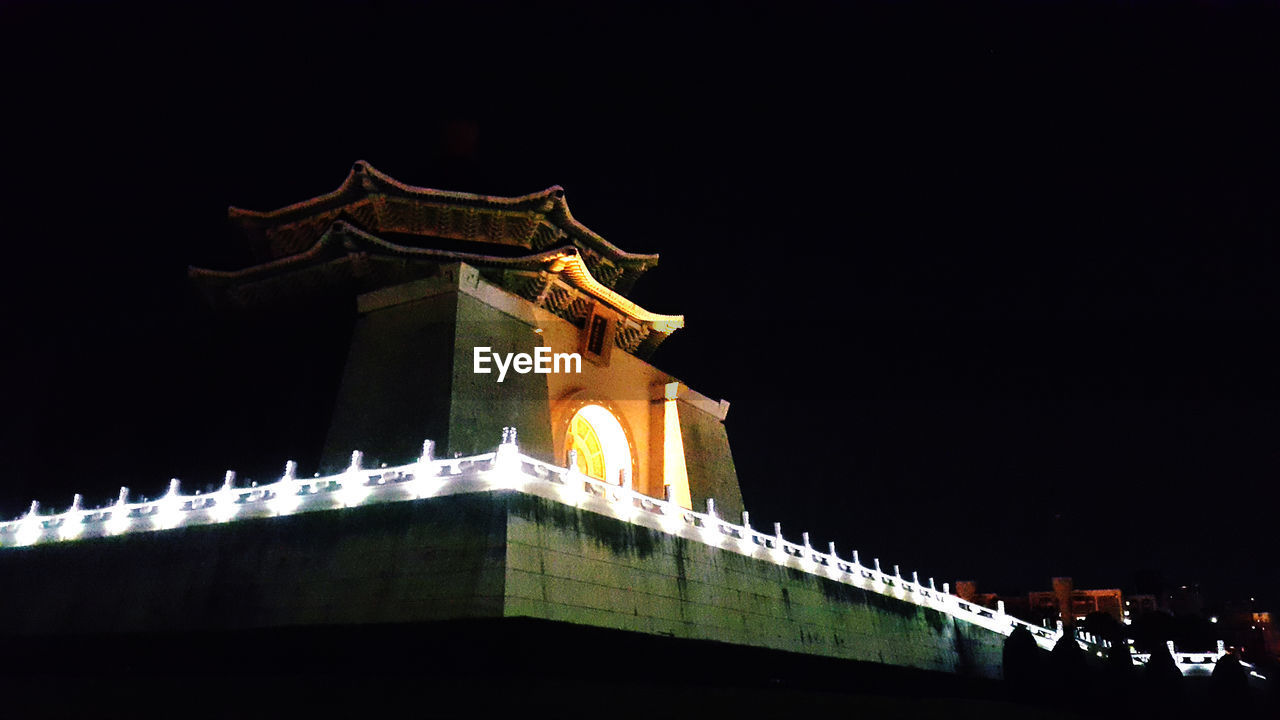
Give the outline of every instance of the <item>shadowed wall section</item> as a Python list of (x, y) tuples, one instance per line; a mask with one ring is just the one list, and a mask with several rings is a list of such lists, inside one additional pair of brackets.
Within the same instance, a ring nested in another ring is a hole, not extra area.
[(8, 635), (44, 635), (189, 631), (418, 621), (502, 615), (506, 515), (501, 503), (481, 494), (190, 527), (20, 548), (5, 548), (0, 561), (0, 633)]
[(707, 499), (714, 499), (721, 514), (729, 518), (739, 517), (745, 508), (737, 478), (726, 429), (723, 422), (729, 404), (710, 405), (704, 397), (688, 391), (682, 386), (685, 396), (676, 398), (693, 508), (704, 508)]

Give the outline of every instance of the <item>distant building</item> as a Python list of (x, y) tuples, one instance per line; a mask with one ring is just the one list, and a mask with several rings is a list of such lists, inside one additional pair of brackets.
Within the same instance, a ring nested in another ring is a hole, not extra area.
[(1133, 594), (1126, 598), (1124, 604), (1124, 622), (1128, 624), (1147, 614), (1160, 610), (1156, 595), (1150, 594)]
[(995, 610), (1001, 610), (1010, 615), (1026, 621), (1029, 615), (1027, 601), (1025, 596), (1005, 596), (994, 593), (979, 593), (976, 581), (962, 580), (956, 582), (955, 592), (956, 596), (971, 603)]
[(1164, 601), (1164, 608), (1176, 617), (1204, 616), (1205, 612), (1205, 600), (1199, 585), (1183, 585), (1166, 594)]
[[(964, 599), (994, 609), (1002, 601), (1007, 613), (1036, 625), (1052, 625), (1060, 620), (1066, 625), (1075, 625), (1093, 612), (1104, 612), (1115, 618), (1118, 623), (1126, 620), (1126, 607), (1122, 591), (1118, 589), (1076, 589), (1070, 577), (1053, 578), (1053, 590), (1031, 592), (1024, 596), (1003, 596), (992, 593), (979, 593), (975, 581), (956, 581), (956, 595)], [(1143, 607), (1155, 607), (1155, 596), (1137, 596), (1142, 598)]]
[(1271, 612), (1253, 612), (1251, 616), (1251, 628), (1259, 639), (1262, 650), (1273, 656), (1280, 657), (1280, 633), (1273, 622)]
[(1280, 637), (1271, 612), (1257, 609), (1252, 599), (1248, 602), (1226, 603), (1221, 615), (1213, 617), (1222, 635), (1230, 646), (1244, 650), (1246, 656), (1255, 660), (1268, 656), (1280, 659)]

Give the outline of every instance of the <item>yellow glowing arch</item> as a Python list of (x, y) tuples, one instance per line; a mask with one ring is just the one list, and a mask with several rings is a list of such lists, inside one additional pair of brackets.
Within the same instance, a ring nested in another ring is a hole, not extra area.
[(570, 420), (566, 441), (566, 450), (577, 451), (577, 469), (585, 475), (616, 484), (624, 477), (631, 479), (633, 470), (630, 443), (621, 424), (611, 412), (602, 406), (592, 404), (581, 407)]

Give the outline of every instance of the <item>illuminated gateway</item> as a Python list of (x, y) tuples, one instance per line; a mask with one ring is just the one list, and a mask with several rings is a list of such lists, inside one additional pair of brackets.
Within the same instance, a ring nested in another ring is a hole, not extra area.
[[(728, 405), (696, 394), (644, 361), (667, 336), (684, 325), (682, 316), (652, 313), (622, 296), (659, 258), (624, 252), (573, 219), (559, 187), (514, 199), (409, 187), (359, 161), (336, 192), (270, 212), (231, 209), (231, 218), (245, 230), (259, 265), (233, 272), (193, 269), (192, 275), (216, 303), (244, 308), (302, 300), (313, 294), (356, 295), (359, 315), (323, 459), (323, 465), (340, 469), (353, 448), (380, 462), (415, 459), (425, 437), (433, 439), (443, 457), (491, 451), (504, 426), (519, 428), (521, 449), (534, 458), (563, 465), (574, 449), (578, 468), (588, 477), (626, 482), (643, 494), (663, 499), (669, 491), (686, 507), (714, 496), (728, 512), (740, 512), (742, 503), (723, 422)], [(544, 374), (476, 374), (473, 367), (476, 348), (495, 353), (533, 353), (537, 346), (580, 355), (581, 372)]]
[[(1046, 650), (1063, 635), (954, 597), (945, 584), (812, 544), (807, 533), (793, 543), (778, 527), (756, 530), (745, 512), (723, 421), (729, 403), (706, 398), (645, 361), (656, 347), (684, 324), (682, 316), (651, 313), (624, 296), (658, 256), (626, 253), (572, 219), (560, 187), (509, 199), (406, 186), (360, 161), (335, 192), (270, 212), (230, 210), (252, 245), (259, 264), (238, 271), (191, 270), (192, 277), (218, 306), (249, 309), (342, 294), (355, 299), (359, 312), (322, 462), (331, 473), (300, 478), (290, 462), (278, 482), (245, 487), (230, 472), (218, 492), (185, 494), (176, 480), (161, 498), (134, 503), (125, 488), (112, 504), (44, 513), (36, 502), (26, 516), (0, 525), (0, 570), (15, 583), (0, 595), (0, 632), (10, 635), (230, 631), (283, 627), (449, 622), (463, 618), (531, 618), (658, 636), (706, 640), (985, 677), (999, 677), (1004, 639), (1021, 626)], [(474, 349), (531, 354), (539, 346), (582, 356), (581, 372), (485, 374), (473, 372)], [(1082, 635), (1078, 642), (1091, 654), (1105, 652), (1109, 644)]]

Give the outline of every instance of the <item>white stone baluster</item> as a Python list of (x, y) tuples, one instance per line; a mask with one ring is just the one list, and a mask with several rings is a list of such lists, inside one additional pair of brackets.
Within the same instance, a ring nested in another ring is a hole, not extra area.
[[(507, 474), (519, 470), (520, 466), (516, 427), (503, 427), (502, 441), (497, 449), (493, 465), (494, 470), (500, 470)], [(514, 485), (514, 477), (509, 478), (503, 477), (499, 481), (504, 487)]]

